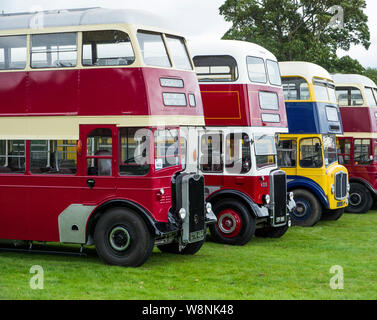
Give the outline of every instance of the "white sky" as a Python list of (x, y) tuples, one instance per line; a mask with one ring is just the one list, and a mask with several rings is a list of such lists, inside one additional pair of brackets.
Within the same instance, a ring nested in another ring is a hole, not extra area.
[[(42, 10), (93, 7), (116, 8), (128, 8), (146, 10), (163, 17), (171, 23), (172, 28), (185, 35), (189, 40), (194, 39), (221, 38), (226, 31), (230, 28), (231, 24), (224, 21), (223, 17), (219, 13), (219, 8), (226, 0), (118, 0), (0, 0), (0, 11), (9, 12), (20, 12)], [(377, 68), (377, 19), (373, 19), (374, 13), (377, 12), (377, 0), (366, 0), (367, 4), (367, 10), (366, 12), (369, 17), (369, 27), (371, 34), (371, 39), (372, 45), (368, 51), (361, 46), (356, 46), (346, 53), (339, 51), (340, 55), (348, 54), (353, 58), (359, 60), (364, 67), (373, 67)]]

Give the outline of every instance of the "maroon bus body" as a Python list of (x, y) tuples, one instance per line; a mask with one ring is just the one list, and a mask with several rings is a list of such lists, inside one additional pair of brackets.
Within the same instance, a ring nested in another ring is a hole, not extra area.
[[(119, 128), (115, 125), (101, 125), (101, 116), (202, 116), (203, 112), (198, 83), (194, 72), (180, 71), (152, 68), (85, 68), (79, 69), (15, 72), (0, 72), (0, 117), (35, 116), (59, 116), (63, 117), (78, 116), (98, 116), (98, 125), (80, 125), (80, 140), (82, 144), (82, 152), (77, 157), (77, 173), (73, 175), (39, 175), (30, 173), (30, 141), (26, 141), (25, 159), (26, 169), (24, 174), (11, 174), (0, 171), (0, 209), (5, 214), (0, 214), (0, 239), (11, 239), (59, 242), (58, 216), (65, 208), (74, 203), (98, 208), (111, 201), (126, 200), (144, 209), (156, 222), (168, 223), (168, 209), (172, 206), (171, 187), (171, 177), (183, 168), (179, 165), (156, 171), (152, 165), (146, 176), (123, 176), (119, 180), (119, 143), (118, 134)], [(96, 176), (96, 188), (90, 189), (87, 184), (89, 176), (86, 171), (86, 136), (95, 128), (111, 128), (113, 137), (112, 176)], [(196, 99), (196, 107), (166, 107), (163, 103), (162, 92), (194, 94)], [(164, 77), (182, 79), (184, 83), (184, 88), (161, 88), (160, 79)], [(162, 196), (159, 192), (162, 187), (166, 191)], [(96, 212), (94, 208), (92, 215)]]

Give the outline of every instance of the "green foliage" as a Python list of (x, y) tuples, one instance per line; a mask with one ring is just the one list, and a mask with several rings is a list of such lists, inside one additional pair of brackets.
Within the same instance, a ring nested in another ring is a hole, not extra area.
[(367, 68), (364, 73), (364, 75), (370, 78), (371, 79), (377, 84), (377, 69), (371, 68)]
[[(370, 45), (370, 32), (367, 24), (368, 18), (364, 12), (366, 5), (365, 0), (227, 0), (220, 8), (220, 13), (224, 16), (225, 20), (234, 23), (224, 36), (225, 39), (234, 39), (254, 42), (266, 48), (276, 55), (279, 61), (307, 61), (319, 64), (330, 71), (362, 72), (363, 68), (356, 60), (352, 60), (350, 57), (338, 58), (336, 53), (338, 49), (349, 50), (351, 45), (361, 45), (368, 49)], [(344, 10), (344, 29), (329, 27), (332, 16), (329, 9), (335, 5), (340, 5)]]

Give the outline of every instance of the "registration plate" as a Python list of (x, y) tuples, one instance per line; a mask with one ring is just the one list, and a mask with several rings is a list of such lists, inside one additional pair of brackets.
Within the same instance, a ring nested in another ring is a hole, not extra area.
[(338, 202), (337, 205), (338, 208), (343, 206), (343, 202)]
[(190, 243), (200, 241), (204, 239), (204, 230), (200, 230), (200, 231), (193, 232), (189, 234), (189, 241)]

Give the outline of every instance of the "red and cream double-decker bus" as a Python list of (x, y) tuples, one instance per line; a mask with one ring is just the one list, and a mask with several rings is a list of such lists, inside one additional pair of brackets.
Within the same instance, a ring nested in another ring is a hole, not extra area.
[(289, 211), (295, 207), (292, 193), (289, 198), (287, 191), (286, 174), (277, 167), (276, 134), (289, 132), (279, 67), (275, 56), (260, 46), (247, 42), (227, 40), (219, 40), (193, 44), (192, 49), (193, 58), (200, 85), (206, 124), (206, 130), (201, 133), (200, 154), (200, 168), (205, 177), (206, 192), (207, 200), (211, 202), (218, 222), (210, 227), (211, 234), (216, 241), (236, 245), (242, 245), (248, 242), (254, 234), (267, 237), (281, 237), (287, 230), (290, 223)]
[(339, 150), (339, 161), (349, 170), (350, 188), (349, 205), (347, 211), (353, 213), (366, 213), (371, 209), (377, 196), (377, 85), (369, 78), (361, 75), (353, 74), (335, 74), (333, 76), (336, 87), (336, 94), (338, 99), (344, 130), (344, 136), (338, 138)]
[(175, 253), (192, 254), (199, 250), (205, 238), (206, 224), (210, 222), (207, 213), (211, 213), (210, 205), (205, 205), (203, 176), (195, 172), (182, 174), (180, 127), (204, 126), (204, 119), (199, 87), (191, 58), (186, 47), (185, 39), (163, 28), (156, 17), (137, 11), (94, 8), (8, 15), (0, 15), (0, 239), (25, 240), (31, 248), (33, 242), (57, 242), (96, 246), (97, 253), (106, 263), (127, 266), (139, 266), (147, 260), (156, 244), (163, 251)]

